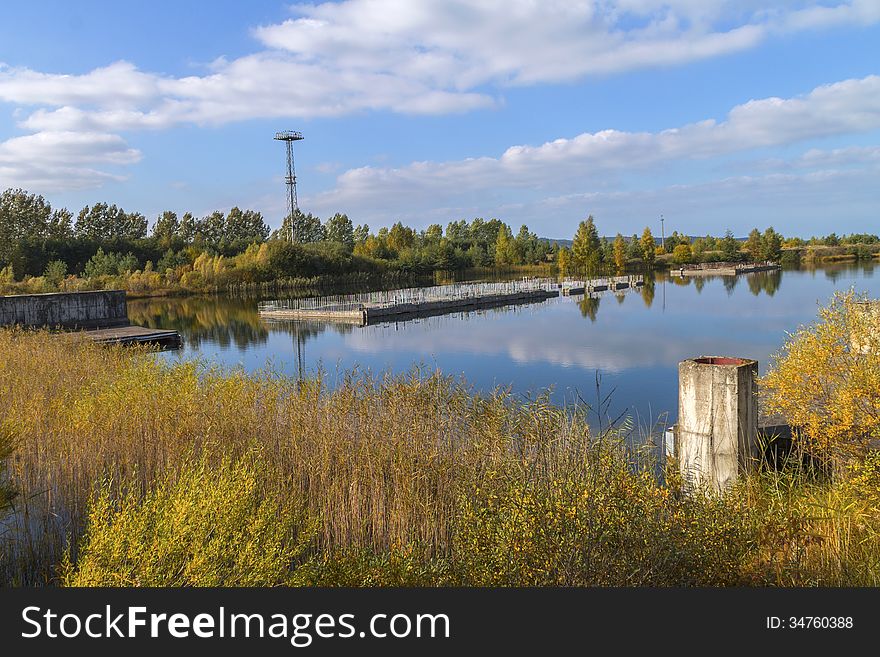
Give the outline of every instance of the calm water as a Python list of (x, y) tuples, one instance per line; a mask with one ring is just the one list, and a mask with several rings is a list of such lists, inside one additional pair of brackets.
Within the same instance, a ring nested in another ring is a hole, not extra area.
[(815, 319), (818, 306), (827, 302), (835, 291), (851, 288), (880, 297), (880, 264), (832, 265), (817, 269), (759, 273), (737, 277), (681, 278), (658, 275), (653, 284), (620, 295), (606, 294), (598, 298), (562, 297), (540, 303), (363, 327), (318, 323), (262, 323), (257, 313), (257, 300), (201, 298), (129, 302), (129, 313), (133, 323), (181, 331), (186, 346), (180, 351), (162, 354), (168, 361), (204, 357), (227, 366), (242, 366), (248, 370), (262, 369), (270, 362), (274, 368), (296, 376), (300, 365), (306, 373), (320, 367), (331, 373), (356, 366), (374, 371), (408, 372), (416, 364), (466, 378), (479, 391), (489, 391), (497, 386), (510, 386), (517, 394), (529, 394), (549, 388), (560, 403), (578, 396), (597, 407), (597, 372), (601, 397), (612, 394), (605, 414), (627, 413), (644, 426), (665, 416), (674, 421), (677, 407), (677, 365), (680, 360), (701, 355), (728, 355), (758, 359), (763, 374), (770, 356), (780, 348), (787, 332)]

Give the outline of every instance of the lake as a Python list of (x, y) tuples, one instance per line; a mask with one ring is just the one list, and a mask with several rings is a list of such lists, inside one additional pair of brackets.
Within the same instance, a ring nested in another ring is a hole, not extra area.
[(680, 360), (701, 355), (726, 355), (758, 359), (762, 374), (790, 331), (815, 320), (819, 306), (827, 303), (836, 290), (854, 289), (880, 298), (880, 280), (874, 275), (880, 263), (861, 263), (749, 274), (736, 277), (680, 277), (660, 273), (644, 287), (619, 294), (607, 293), (595, 298), (581, 296), (561, 297), (537, 303), (361, 327), (319, 322), (263, 322), (257, 312), (258, 300), (208, 297), (129, 301), (129, 316), (135, 324), (181, 331), (185, 347), (159, 356), (169, 361), (200, 358), (229, 367), (239, 366), (249, 371), (270, 367), (294, 376), (323, 368), (331, 385), (337, 371), (357, 367), (374, 371), (407, 372), (418, 366), (465, 378), (479, 392), (489, 392), (497, 386), (510, 386), (516, 394), (531, 395), (550, 388), (554, 400), (561, 404), (579, 397), (598, 409), (597, 399), (610, 398), (601, 408), (604, 420), (628, 414), (639, 427), (675, 420), (677, 409), (677, 365)]

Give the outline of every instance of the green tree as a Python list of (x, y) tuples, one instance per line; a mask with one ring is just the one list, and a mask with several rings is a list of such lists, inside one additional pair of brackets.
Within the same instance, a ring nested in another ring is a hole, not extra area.
[[(402, 224), (402, 222), (396, 222), (391, 228), (388, 233), (387, 245), (392, 250), (398, 253), (413, 246), (415, 241), (415, 233), (413, 229)], [(430, 241), (438, 243), (442, 237), (442, 229), (438, 224), (434, 224), (428, 228), (432, 234)]]
[(84, 271), (84, 276), (88, 278), (92, 278), (100, 276), (113, 276), (129, 272), (136, 271), (138, 264), (136, 257), (130, 253), (124, 255), (117, 253), (105, 253), (102, 248), (99, 248), (95, 255), (86, 263)]
[(43, 197), (28, 193), (21, 189), (6, 189), (0, 197), (0, 266), (10, 262), (14, 248), (23, 240), (31, 238), (47, 237), (48, 227), (51, 220), (52, 212), (51, 206)]
[(654, 264), (656, 256), (656, 243), (649, 227), (646, 227), (643, 232), (640, 242), (641, 243), (642, 257), (644, 263), (646, 267), (652, 267)]
[(600, 263), (603, 265), (612, 266), (614, 261), (613, 243), (606, 238), (608, 237), (604, 237), (601, 239), (600, 258)]
[(724, 261), (733, 261), (737, 260), (740, 252), (740, 247), (738, 242), (734, 237), (732, 232), (728, 229), (720, 242), (720, 247)]
[(262, 242), (268, 238), (270, 230), (263, 220), (261, 213), (251, 210), (242, 210), (237, 207), (233, 207), (226, 216), (224, 231), (224, 239), (231, 242), (239, 241)]
[(539, 241), (536, 234), (530, 232), (527, 225), (522, 225), (515, 239), (515, 250), (518, 264), (534, 264), (540, 259), (539, 248)]
[(48, 263), (44, 272), (43, 276), (47, 283), (56, 288), (60, 286), (61, 283), (67, 275), (67, 264), (64, 262), (59, 260), (55, 260)]
[(212, 246), (217, 246), (226, 239), (226, 223), (225, 214), (221, 211), (215, 211), (203, 218), (198, 222), (197, 235), (197, 239), (201, 239), (205, 244)]
[(467, 252), (467, 258), (472, 266), (477, 267), (489, 266), (491, 261), (485, 247), (479, 243), (472, 243)]
[[(286, 218), (280, 230), (280, 237), (299, 243), (313, 243), (323, 241), (326, 237), (325, 229), (319, 218), (309, 213), (303, 213), (300, 209), (296, 209), (293, 214), (293, 220)], [(291, 222), (293, 229), (291, 233)]]
[(337, 213), (326, 221), (326, 229), (327, 239), (332, 242), (336, 242), (342, 244), (350, 251), (353, 249), (355, 241), (353, 224), (346, 214)]
[(706, 249), (705, 239), (701, 237), (697, 237), (691, 245), (693, 260), (698, 262), (703, 260)]
[(60, 240), (68, 238), (73, 235), (73, 215), (67, 208), (54, 209), (50, 217), (46, 232), (47, 237), (53, 239)]
[(178, 234), (180, 229), (180, 222), (176, 213), (171, 211), (164, 211), (157, 219), (153, 227), (152, 235), (163, 245), (170, 245), (174, 239), (178, 238)]
[(769, 226), (765, 231), (762, 240), (762, 259), (778, 263), (782, 255), (782, 236)]
[(425, 232), (424, 236), (426, 241), (438, 243), (443, 236), (443, 230), (441, 225), (435, 223), (428, 226)]
[(198, 222), (191, 213), (187, 212), (183, 216), (180, 222), (178, 233), (182, 241), (186, 244), (190, 244), (194, 242), (198, 229)]
[(642, 248), (638, 236), (634, 233), (629, 240), (627, 246), (627, 258), (632, 260), (641, 259), (642, 257)]
[(127, 213), (121, 208), (101, 202), (91, 206), (85, 206), (78, 214), (75, 227), (76, 236), (99, 240), (105, 240), (117, 238), (130, 239), (141, 239), (146, 237), (148, 225), (146, 217), (139, 213)]
[(673, 231), (672, 234), (666, 237), (664, 246), (665, 250), (669, 253), (674, 252), (675, 247), (681, 243), (685, 242), (690, 243), (687, 237), (679, 234), (677, 231)]
[(119, 233), (113, 236), (118, 237), (135, 240), (139, 239), (143, 239), (147, 236), (148, 226), (148, 220), (143, 214), (135, 212), (136, 213), (123, 213)]
[(468, 240), (469, 233), (469, 229), (467, 221), (463, 220), (453, 221), (448, 223), (446, 229), (446, 238), (454, 242), (464, 242)]
[(367, 224), (359, 225), (353, 230), (353, 240), (355, 244), (364, 243), (370, 234), (370, 230)]

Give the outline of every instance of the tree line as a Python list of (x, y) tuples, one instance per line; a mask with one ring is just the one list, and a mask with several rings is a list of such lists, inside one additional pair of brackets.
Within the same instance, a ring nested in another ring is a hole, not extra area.
[[(297, 210), (273, 232), (258, 211), (234, 207), (227, 212), (216, 211), (202, 217), (165, 210), (151, 224), (143, 214), (103, 202), (85, 206), (76, 215), (65, 208), (55, 209), (41, 196), (19, 189), (8, 189), (0, 195), (0, 270), (5, 281), (41, 276), (47, 285), (56, 285), (71, 275), (88, 277), (117, 276), (141, 270), (176, 275), (167, 277), (169, 284), (176, 284), (188, 271), (195, 271), (198, 258), (228, 258), (223, 268), (253, 282), (285, 277), (310, 277), (333, 273), (396, 271), (414, 273), (482, 267), (500, 268), (527, 265), (555, 264), (562, 275), (621, 273), (629, 269), (708, 261), (769, 260), (777, 262), (805, 247), (858, 245), (871, 255), (880, 243), (877, 235), (863, 234), (787, 239), (770, 227), (761, 232), (755, 227), (744, 240), (735, 238), (729, 229), (723, 236), (692, 237), (676, 232), (658, 241), (648, 226), (641, 235), (601, 237), (592, 214), (581, 221), (569, 247), (539, 236), (523, 224), (515, 234), (507, 223), (495, 218), (451, 221), (444, 227), (434, 223), (421, 231), (398, 222), (373, 232), (367, 224), (356, 225), (346, 214), (337, 213), (323, 221), (317, 216)], [(255, 260), (253, 245), (272, 244)]]
[[(373, 232), (367, 224), (355, 225), (347, 215), (339, 212), (323, 221), (317, 216), (297, 210), (272, 232), (258, 211), (234, 207), (227, 212), (216, 211), (202, 217), (165, 210), (151, 224), (144, 215), (104, 202), (86, 206), (75, 215), (65, 208), (54, 210), (44, 197), (19, 189), (8, 189), (0, 195), (0, 269), (7, 282), (40, 276), (45, 284), (56, 285), (71, 275), (88, 277), (119, 276), (141, 270), (163, 274), (178, 273), (167, 280), (177, 281), (206, 261), (206, 257), (228, 259), (222, 267), (228, 272), (249, 268), (247, 281), (279, 277), (309, 277), (330, 273), (393, 271), (420, 273), (476, 267), (501, 267), (553, 263), (557, 247), (522, 225), (515, 235), (510, 226), (498, 219), (449, 222), (445, 228), (435, 223), (420, 231), (398, 222)], [(257, 260), (252, 247), (271, 243)]]

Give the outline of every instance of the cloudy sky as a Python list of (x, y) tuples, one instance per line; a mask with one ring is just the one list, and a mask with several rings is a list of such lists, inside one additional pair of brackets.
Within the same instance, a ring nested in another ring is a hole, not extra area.
[(583, 2), (572, 0), (349, 0), (292, 5), (266, 0), (243, 2), (34, 2), (6, 2), (0, 30), (0, 189), (22, 186), (72, 210), (104, 199), (153, 218), (164, 209), (202, 214), (236, 205), (262, 210), (271, 226), (279, 225), (285, 206), (283, 147), (271, 138), (277, 129), (301, 130), (306, 140), (295, 143), (300, 207), (325, 218), (339, 210), (375, 229), (400, 219), (418, 227), (464, 218), (497, 217), (549, 237), (571, 237), (578, 221), (593, 213), (603, 234), (632, 233), (665, 218), (667, 231), (744, 234), (753, 226), (773, 225), (785, 234), (879, 231), (880, 219), (880, 0), (598, 0)]

